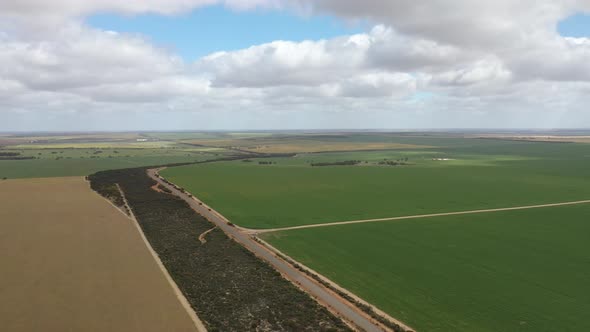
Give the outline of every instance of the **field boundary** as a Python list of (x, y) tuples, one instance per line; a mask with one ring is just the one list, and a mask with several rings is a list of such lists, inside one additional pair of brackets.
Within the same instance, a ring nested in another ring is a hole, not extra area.
[(413, 219), (429, 218), (445, 216), (488, 213), (507, 211), (521, 210), (542, 208), (575, 205), (586, 204), (590, 203), (590, 200), (583, 200), (579, 201), (575, 201), (534, 205), (520, 206), (516, 207), (498, 208), (474, 210), (453, 212), (449, 212), (429, 214), (381, 218), (358, 220), (325, 223), (295, 226), (267, 229), (253, 229), (241, 228), (245, 231), (251, 234), (260, 234), (283, 231), (313, 228), (337, 226), (355, 224), (389, 221)]
[[(145, 245), (169, 284), (172, 288), (175, 295), (178, 300), (187, 313), (190, 318), (193, 322), (197, 332), (208, 332), (202, 321), (198, 317), (196, 313), (178, 286), (174, 281), (158, 255), (149, 242), (149, 241), (144, 234), (131, 208), (123, 191), (117, 182), (116, 186), (118, 189), (126, 207), (128, 208), (129, 216), (121, 211), (124, 214), (131, 220), (141, 237)], [(90, 190), (95, 191), (90, 188)]]
[[(107, 202), (112, 206), (118, 211), (121, 213), (127, 218), (132, 220), (132, 219), (128, 213), (124, 211), (121, 207), (116, 205), (113, 201), (104, 196), (101, 195), (95, 191), (91, 188), (92, 192), (96, 194), (99, 197)], [(86, 176), (84, 177), (83, 177), (85, 182), (90, 186), (90, 181), (89, 181), (87, 176)]]
[(254, 240), (297, 269), (304, 273), (308, 276), (353, 304), (360, 310), (364, 312), (389, 328), (395, 331), (395, 328), (390, 325), (397, 325), (397, 328), (407, 332), (411, 332), (416, 331), (412, 327), (382, 311), (374, 305), (364, 300), (350, 291), (339, 285), (330, 279), (281, 251), (266, 241), (257, 236), (253, 236)]

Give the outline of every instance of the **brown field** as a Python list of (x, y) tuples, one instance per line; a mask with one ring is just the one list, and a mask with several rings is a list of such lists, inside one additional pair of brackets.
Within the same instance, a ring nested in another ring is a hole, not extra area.
[(545, 142), (571, 143), (590, 143), (590, 136), (552, 136), (534, 135), (518, 136), (508, 135), (490, 134), (488, 135), (479, 135), (474, 137), (481, 138), (496, 139), (511, 140), (522, 141)]
[(23, 180), (0, 180), (0, 291), (0, 331), (24, 331), (197, 331), (194, 324), (146, 246), (133, 222), (104, 199), (89, 189), (89, 185), (81, 178), (50, 178)]
[(196, 140), (182, 141), (185, 143), (216, 147), (235, 148), (247, 151), (262, 153), (307, 153), (324, 152), (347, 151), (381, 150), (398, 149), (411, 149), (430, 148), (430, 146), (397, 143), (365, 142), (351, 142), (323, 141), (300, 139), (271, 139), (264, 138), (260, 139), (247, 139), (225, 140)]

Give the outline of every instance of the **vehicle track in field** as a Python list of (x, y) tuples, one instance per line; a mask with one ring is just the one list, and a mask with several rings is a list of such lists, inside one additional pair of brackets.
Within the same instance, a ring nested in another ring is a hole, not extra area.
[(201, 243), (202, 244), (203, 244), (207, 243), (206, 236), (208, 234), (217, 228), (217, 226), (214, 227), (206, 231), (201, 234), (200, 234), (198, 238)]
[(447, 216), (489, 213), (507, 211), (522, 210), (562, 206), (586, 204), (590, 203), (590, 200), (583, 200), (577, 201), (555, 203), (535, 205), (501, 208), (484, 209), (464, 211), (439, 213), (418, 215), (405, 216), (381, 218), (346, 221), (324, 223), (277, 228), (267, 229), (256, 229), (240, 228), (244, 231), (251, 234), (258, 234), (275, 232), (293, 230), (313, 228), (337, 226), (344, 225), (368, 223), (413, 219), (427, 218)]

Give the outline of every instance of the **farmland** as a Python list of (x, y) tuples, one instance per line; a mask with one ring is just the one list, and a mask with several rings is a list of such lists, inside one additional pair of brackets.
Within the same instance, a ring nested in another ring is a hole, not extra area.
[[(0, 144), (0, 178), (25, 178), (79, 176), (84, 176), (103, 170), (138, 167), (152, 165), (192, 162), (218, 158), (228, 153), (225, 149), (212, 147), (198, 147), (182, 144), (175, 141), (164, 141), (154, 138), (128, 134), (85, 135), (26, 137), (4, 137)], [(16, 154), (11, 158), (2, 158), (1, 154)], [(149, 140), (139, 142), (139, 138)]]
[[(586, 331), (589, 327), (583, 315), (590, 309), (587, 281), (590, 277), (590, 267), (587, 260), (590, 204), (462, 215), (272, 232), (259, 235), (282, 251), (419, 331)], [(246, 228), (263, 229), (364, 219), (500, 208), (584, 200), (590, 199), (590, 144), (537, 142), (456, 137), (452, 135), (378, 135), (341, 136), (341, 141), (398, 143), (417, 147), (322, 153), (298, 153), (292, 157), (257, 159), (175, 167), (160, 172), (167, 179), (185, 188), (237, 224)], [(287, 138), (284, 151), (290, 150)]]
[[(582, 144), (562, 144), (474, 140), (449, 138), (446, 146), (422, 150), (391, 150), (368, 152), (352, 152), (313, 154), (298, 154), (295, 158), (271, 158), (272, 165), (238, 161), (212, 164), (192, 165), (168, 169), (162, 172), (168, 179), (184, 187), (239, 225), (250, 228), (269, 228), (350, 220), (469, 210), (571, 201), (590, 198), (590, 146)], [(311, 163), (342, 161), (359, 160), (361, 164), (350, 166), (313, 167)], [(385, 160), (401, 160), (407, 165), (394, 166), (380, 165)], [(438, 138), (438, 144), (445, 144), (445, 139)]]
[[(166, 168), (159, 174), (190, 192), (234, 223), (250, 230), (274, 246), (392, 316), (420, 331), (586, 331), (589, 327), (583, 315), (590, 309), (588, 243), (590, 204), (432, 217), (335, 226), (326, 223), (583, 201), (590, 200), (590, 146), (577, 139), (520, 139), (544, 135), (428, 133), (159, 133), (77, 136), (3, 137), (0, 152), (0, 179), (91, 174), (93, 189), (121, 204), (117, 184), (122, 188), (144, 232), (195, 311), (210, 330), (253, 330), (272, 327), (281, 330), (322, 329), (349, 330), (345, 324), (291, 285), (266, 263), (262, 262), (174, 196), (150, 189), (154, 184), (142, 167), (183, 162), (187, 165)], [(288, 226), (322, 225), (316, 228), (280, 230)], [(0, 187), (16, 180), (0, 181)], [(196, 241), (206, 234), (206, 242)]]
[(4, 202), (0, 211), (0, 243), (2, 270), (0, 274), (0, 316), (3, 331), (121, 331), (196, 331), (195, 326), (145, 245), (132, 221), (91, 190), (82, 177), (23, 180), (6, 180), (0, 182), (0, 202)]
[(337, 140), (326, 140), (325, 138), (318, 140), (296, 138), (282, 139), (256, 138), (248, 138), (250, 139), (214, 140), (191, 140), (185, 142), (195, 144), (203, 144), (213, 146), (229, 148), (234, 148), (249, 152), (264, 153), (304, 153), (342, 151), (353, 151), (358, 150), (362, 151), (371, 150), (400, 149), (406, 149), (427, 148), (427, 146), (423, 146), (399, 143), (381, 142), (356, 142)]
[(283, 251), (392, 315), (423, 331), (588, 331), (590, 324), (585, 317), (590, 308), (590, 265), (588, 261), (590, 225), (590, 205), (574, 206), (423, 219), (386, 222), (297, 230), (267, 234), (264, 238)]

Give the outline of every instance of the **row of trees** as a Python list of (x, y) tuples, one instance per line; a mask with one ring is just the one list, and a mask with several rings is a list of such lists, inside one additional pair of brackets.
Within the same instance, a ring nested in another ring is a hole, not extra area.
[(0, 157), (11, 157), (18, 156), (22, 153), (16, 152), (0, 152)]

